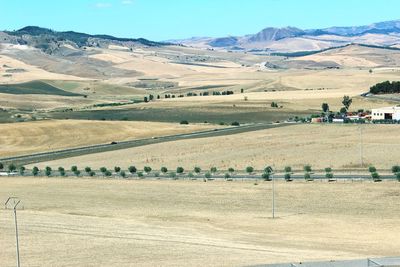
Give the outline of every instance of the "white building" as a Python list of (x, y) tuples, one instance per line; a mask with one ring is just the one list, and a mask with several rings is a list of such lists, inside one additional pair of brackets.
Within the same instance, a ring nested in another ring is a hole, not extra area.
[(400, 120), (400, 107), (399, 107), (393, 106), (395, 107), (385, 107), (376, 109), (372, 109), (372, 111), (371, 116), (372, 120)]

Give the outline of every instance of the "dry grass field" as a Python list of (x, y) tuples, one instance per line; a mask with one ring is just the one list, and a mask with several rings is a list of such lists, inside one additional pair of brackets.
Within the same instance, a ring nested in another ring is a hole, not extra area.
[[(68, 179), (50, 178), (14, 178), (0, 178), (0, 199), (5, 201), (9, 195), (20, 197), (25, 209), (18, 212), (21, 260), (22, 266), (242, 266), (267, 263), (347, 259), (397, 255), (400, 244), (400, 228), (399, 183), (343, 182), (334, 183), (276, 182), (276, 207), (278, 219), (271, 219), (271, 182), (263, 182), (256, 186), (251, 182), (223, 182), (139, 180)], [(15, 266), (15, 241), (13, 215), (12, 211), (0, 209), (0, 256), (1, 266)]]
[(25, 154), (35, 153), (96, 144), (109, 143), (115, 141), (121, 141), (169, 135), (212, 129), (220, 127), (206, 124), (199, 124), (181, 125), (177, 123), (137, 122), (120, 122), (98, 121), (70, 120), (47, 120), (32, 122), (0, 124), (0, 145), (2, 149), (0, 151), (0, 157), (4, 157)]
[[(221, 169), (233, 168), (244, 170), (246, 166), (252, 166), (258, 169), (262, 169), (267, 165), (272, 165), (279, 169), (289, 166), (300, 169), (306, 164), (310, 164), (315, 168), (349, 168), (360, 167), (360, 131), (358, 125), (323, 125), (303, 124), (220, 137), (176, 141), (114, 151), (75, 157), (36, 164), (42, 168), (46, 166), (56, 167), (61, 166), (68, 168), (73, 165), (77, 165), (82, 168), (88, 166), (96, 168), (120, 166), (126, 168), (132, 164), (138, 167), (149, 166), (156, 170), (165, 165), (171, 169), (182, 166), (189, 170), (195, 166), (199, 166), (205, 169), (215, 166)], [(397, 140), (400, 125), (363, 125), (363, 154), (364, 164), (372, 164), (379, 168), (390, 168), (394, 165), (399, 164), (400, 150), (400, 145)]]

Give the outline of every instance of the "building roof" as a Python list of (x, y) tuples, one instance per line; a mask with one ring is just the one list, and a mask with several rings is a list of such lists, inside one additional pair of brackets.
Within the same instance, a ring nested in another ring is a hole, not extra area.
[(374, 110), (387, 111), (391, 112), (398, 111), (400, 112), (400, 107), (398, 106), (389, 106), (391, 107), (386, 107), (371, 109)]

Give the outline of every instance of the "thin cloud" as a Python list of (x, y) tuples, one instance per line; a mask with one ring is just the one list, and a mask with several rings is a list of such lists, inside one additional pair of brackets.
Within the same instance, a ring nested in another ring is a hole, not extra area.
[(99, 2), (95, 4), (95, 7), (98, 8), (108, 8), (112, 6), (112, 5), (111, 3), (103, 2)]

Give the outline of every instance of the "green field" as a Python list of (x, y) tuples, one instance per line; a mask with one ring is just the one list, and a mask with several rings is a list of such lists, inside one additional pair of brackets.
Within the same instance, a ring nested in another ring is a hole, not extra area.
[(34, 81), (25, 83), (17, 84), (6, 84), (0, 85), (0, 93), (13, 94), (38, 94), (48, 95), (71, 96), (83, 96), (80, 94), (78, 94), (65, 91), (44, 82), (40, 81)]

